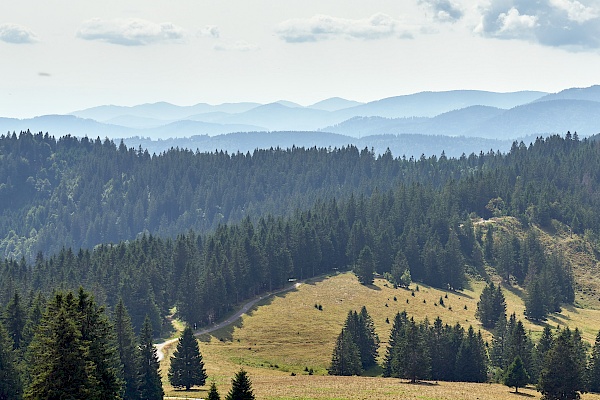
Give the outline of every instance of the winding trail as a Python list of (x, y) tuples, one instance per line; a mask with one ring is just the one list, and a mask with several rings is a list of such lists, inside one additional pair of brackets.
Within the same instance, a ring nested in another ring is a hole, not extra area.
[[(235, 313), (226, 319), (218, 323), (211, 326), (194, 332), (194, 336), (204, 335), (225, 327), (238, 320), (242, 315), (246, 313), (257, 303), (262, 300), (270, 297), (274, 295), (286, 292), (298, 288), (303, 282), (298, 282), (293, 285), (277, 290), (255, 298), (246, 303)], [(164, 347), (178, 341), (179, 338), (173, 338), (155, 345), (159, 362), (163, 360), (164, 356), (164, 352), (163, 351)]]

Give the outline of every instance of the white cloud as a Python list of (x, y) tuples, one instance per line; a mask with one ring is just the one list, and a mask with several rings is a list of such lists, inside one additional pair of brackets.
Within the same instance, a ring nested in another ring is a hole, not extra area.
[(206, 25), (200, 32), (200, 36), (207, 37), (215, 38), (219, 38), (220, 36), (220, 31), (217, 25)]
[(156, 23), (141, 19), (127, 19), (103, 20), (98, 18), (94, 18), (83, 23), (76, 35), (83, 40), (97, 40), (109, 43), (128, 46), (137, 46), (146, 45), (164, 42), (179, 42), (183, 40), (185, 36), (185, 30), (169, 22), (161, 23)]
[(475, 32), (486, 36), (504, 39), (515, 39), (526, 40), (546, 46), (559, 47), (574, 51), (584, 51), (592, 49), (600, 49), (600, 2), (596, 0), (542, 0), (538, 1), (522, 0), (489, 0), (482, 10), (481, 24), (476, 28)]
[(227, 43), (228, 42), (218, 44), (214, 46), (214, 50), (221, 51), (254, 51), (259, 49), (259, 47), (253, 44), (249, 43), (245, 41), (235, 41), (237, 42)]
[(593, 7), (586, 6), (580, 2), (576, 0), (550, 0), (550, 4), (554, 7), (558, 9), (562, 10), (566, 12), (569, 20), (576, 22), (581, 23), (594, 19), (599, 18), (598, 9)]
[(519, 37), (528, 35), (531, 31), (537, 25), (538, 17), (530, 15), (521, 15), (517, 9), (513, 7), (506, 13), (501, 13), (498, 17), (498, 21), (499, 29), (497, 34), (502, 36)]
[(433, 11), (434, 15), (434, 19), (444, 22), (454, 22), (462, 18), (464, 14), (458, 5), (453, 2), (449, 0), (419, 0), (419, 3), (424, 5)]
[(385, 14), (378, 13), (366, 19), (347, 19), (324, 15), (316, 15), (307, 19), (292, 19), (281, 22), (276, 28), (276, 32), (280, 38), (289, 43), (312, 42), (331, 39), (336, 37), (371, 40), (385, 38), (394, 36), (405, 37), (411, 35), (400, 29), (400, 22)]
[(19, 44), (28, 44), (38, 42), (39, 40), (37, 36), (34, 32), (27, 28), (23, 26), (16, 24), (12, 24), (8, 23), (0, 25), (0, 40), (8, 43)]

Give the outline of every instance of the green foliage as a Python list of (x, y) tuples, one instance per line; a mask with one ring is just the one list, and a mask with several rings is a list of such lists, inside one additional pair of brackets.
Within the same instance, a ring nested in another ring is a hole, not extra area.
[(372, 284), (374, 279), (373, 275), (375, 271), (375, 267), (373, 254), (369, 246), (365, 246), (361, 251), (359, 255), (358, 259), (354, 267), (354, 272), (358, 278), (361, 284), (366, 285)]
[(251, 381), (246, 371), (242, 369), (236, 373), (236, 374), (232, 379), (232, 386), (226, 397), (226, 400), (254, 400), (255, 397), (253, 393)]
[(489, 329), (494, 327), (500, 318), (506, 318), (506, 302), (500, 286), (496, 287), (493, 282), (492, 282), (483, 289), (480, 300), (477, 304), (476, 316), (485, 328)]
[(17, 365), (16, 355), (11, 338), (0, 320), (0, 399), (5, 400), (16, 400), (21, 399), (23, 390), (22, 383)]
[(125, 389), (123, 397), (126, 400), (140, 399), (140, 354), (137, 340), (135, 336), (129, 315), (126, 308), (123, 303), (122, 299), (120, 299), (115, 309), (113, 317), (117, 342), (118, 351), (123, 369), (123, 375), (125, 382)]
[(214, 381), (211, 384), (206, 400), (220, 400), (220, 396), (217, 389), (216, 384)]
[(518, 355), (514, 360), (509, 366), (504, 376), (504, 385), (511, 387), (515, 387), (515, 393), (517, 393), (519, 387), (523, 387), (528, 383), (530, 378), (526, 370), (520, 357)]
[(17, 291), (6, 307), (5, 316), (5, 324), (12, 341), (15, 350), (23, 348), (22, 347), (24, 329), (26, 322), (26, 313)]
[(588, 369), (589, 373), (588, 377), (589, 387), (590, 392), (600, 393), (600, 330), (596, 337), (595, 342), (593, 346)]
[(24, 394), (27, 399), (83, 398), (92, 399), (117, 399), (121, 397), (122, 385), (119, 357), (115, 341), (114, 332), (104, 312), (87, 293), (80, 289), (76, 298), (72, 292), (56, 294), (46, 310), (39, 328), (28, 350), (27, 362), (30, 370), (29, 374), (34, 378)]
[(152, 340), (153, 336), (152, 326), (149, 317), (146, 317), (140, 333), (140, 374), (140, 388), (141, 398), (147, 400), (159, 400), (163, 399), (164, 395), (160, 373), (160, 365), (158, 359), (157, 352)]
[(580, 364), (580, 360), (578, 359), (576, 347), (579, 344), (574, 342), (573, 334), (568, 328), (566, 328), (559, 333), (545, 358), (545, 363), (540, 375), (538, 386), (538, 390), (542, 393), (543, 399), (547, 400), (580, 399), (580, 392), (584, 390), (584, 370), (585, 366)]
[(181, 388), (184, 387), (187, 391), (193, 386), (204, 386), (207, 376), (204, 367), (204, 365), (197, 341), (190, 326), (186, 326), (182, 333), (175, 350), (172, 355), (168, 375), (169, 382), (175, 387)]
[(355, 342), (351, 332), (347, 329), (343, 328), (336, 341), (333, 352), (331, 364), (327, 371), (331, 375), (336, 375), (347, 376), (358, 375), (362, 372), (360, 352), (358, 347)]

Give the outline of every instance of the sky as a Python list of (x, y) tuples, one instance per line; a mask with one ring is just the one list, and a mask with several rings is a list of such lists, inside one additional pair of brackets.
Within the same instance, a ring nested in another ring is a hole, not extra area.
[(528, 90), (555, 92), (572, 87), (585, 87), (600, 83), (600, 0), (221, 0), (82, 0), (8, 0), (0, 2), (0, 117), (28, 118), (36, 115), (62, 114), (104, 104), (131, 105), (164, 101), (179, 105), (214, 104), (248, 101), (265, 103), (286, 99), (306, 106), (333, 96), (364, 102), (423, 91), (471, 89), (505, 92)]

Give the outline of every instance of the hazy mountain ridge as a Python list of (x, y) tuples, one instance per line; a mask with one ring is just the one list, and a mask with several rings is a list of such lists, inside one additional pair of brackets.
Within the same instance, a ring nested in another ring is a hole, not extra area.
[[(26, 130), (47, 132), (58, 135), (118, 138), (136, 137), (156, 139), (178, 138), (207, 135), (212, 136), (241, 132), (279, 132), (312, 131), (329, 132), (356, 138), (386, 134), (399, 135), (403, 134), (490, 138), (510, 141), (526, 136), (577, 131), (581, 137), (600, 133), (600, 85), (587, 88), (572, 88), (553, 94), (531, 91), (500, 93), (471, 90), (460, 90), (441, 92), (424, 92), (382, 99), (363, 104), (355, 101), (335, 97), (306, 106), (284, 100), (266, 104), (248, 102), (213, 105), (202, 103), (190, 106), (179, 106), (164, 102), (128, 107), (109, 105), (76, 111), (68, 115), (44, 116), (22, 120), (7, 118), (0, 119), (0, 131), (8, 132)], [(233, 136), (211, 140), (211, 146), (221, 144), (230, 152), (236, 145), (229, 145)], [(281, 145), (278, 141), (264, 141), (260, 144), (269, 147)], [(329, 143), (318, 142), (325, 146), (336, 146), (339, 142), (335, 140)], [(429, 153), (438, 152), (432, 148)]]

